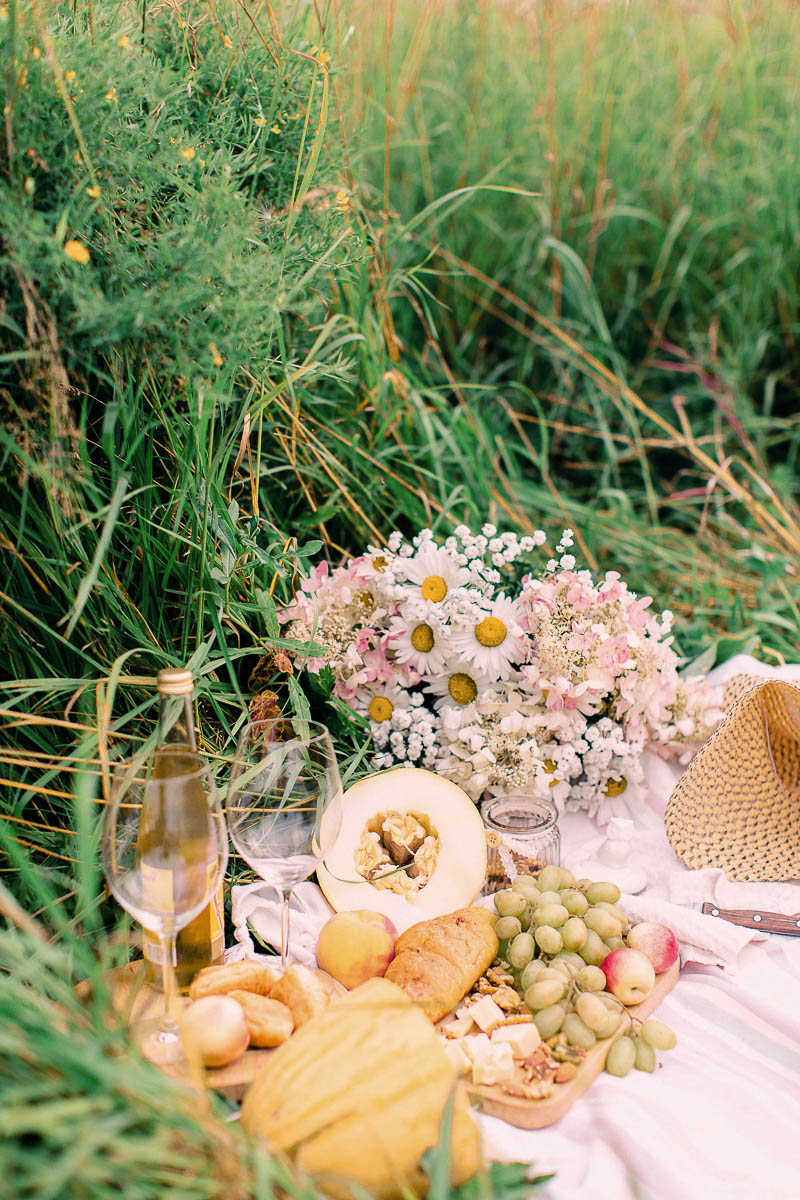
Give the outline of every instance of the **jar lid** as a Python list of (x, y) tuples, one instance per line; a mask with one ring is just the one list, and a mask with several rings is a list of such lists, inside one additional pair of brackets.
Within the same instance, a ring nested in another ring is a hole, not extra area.
[(556, 826), (558, 815), (556, 808), (550, 801), (523, 795), (504, 795), (485, 802), (482, 806), (482, 815), (486, 826), (490, 829), (516, 837), (542, 834)]
[(191, 670), (184, 668), (166, 668), (159, 671), (157, 677), (157, 690), (160, 695), (184, 695), (191, 694), (193, 690), (193, 678)]

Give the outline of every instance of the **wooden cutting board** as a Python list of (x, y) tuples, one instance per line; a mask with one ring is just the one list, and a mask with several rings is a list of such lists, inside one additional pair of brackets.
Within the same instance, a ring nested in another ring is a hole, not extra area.
[[(129, 1027), (140, 1020), (156, 1018), (163, 1012), (163, 994), (147, 982), (143, 962), (139, 960), (109, 972), (112, 1008), (122, 1016)], [(236, 1061), (223, 1068), (205, 1070), (206, 1085), (232, 1101), (241, 1100), (249, 1085), (263, 1067), (268, 1057), (274, 1053), (274, 1049), (250, 1049)], [(315, 971), (325, 983), (332, 997), (344, 993), (345, 989), (322, 970)], [(180, 996), (180, 1001), (183, 1006), (189, 1005), (188, 996)]]
[(627, 1009), (628, 1019), (612, 1037), (597, 1043), (587, 1054), (573, 1079), (563, 1084), (555, 1084), (548, 1099), (533, 1100), (510, 1096), (498, 1086), (469, 1086), (469, 1092), (473, 1104), (487, 1115), (496, 1116), (517, 1127), (527, 1129), (539, 1129), (554, 1124), (588, 1088), (604, 1068), (607, 1054), (613, 1042), (626, 1033), (632, 1024), (632, 1018), (643, 1020), (653, 1013), (678, 980), (680, 967), (678, 962), (657, 977), (655, 989), (647, 999), (640, 1004)]

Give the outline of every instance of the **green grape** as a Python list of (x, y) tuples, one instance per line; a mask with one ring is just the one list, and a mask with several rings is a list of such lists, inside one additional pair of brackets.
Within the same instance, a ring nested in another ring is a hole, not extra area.
[(555, 1004), (563, 998), (566, 988), (566, 982), (562, 979), (548, 979), (544, 980), (540, 979), (525, 992), (524, 1002), (530, 1009), (536, 1011)]
[(618, 905), (603, 901), (599, 901), (593, 907), (608, 911), (619, 921), (624, 929), (628, 924), (628, 918), (626, 913)]
[(570, 960), (562, 958), (560, 954), (553, 957), (550, 961), (553, 969), (559, 970), (562, 975), (570, 980), (574, 979), (578, 973), (578, 969)]
[(535, 958), (525, 966), (520, 977), (520, 988), (523, 995), (533, 983), (537, 981), (542, 971), (547, 970), (542, 959)]
[(606, 979), (605, 975), (598, 965), (586, 965), (579, 972), (576, 978), (577, 985), (585, 991), (594, 992), (602, 991), (606, 986)]
[(533, 937), (529, 933), (521, 932), (510, 942), (507, 951), (507, 958), (512, 967), (519, 970), (523, 969), (532, 959), (535, 952), (535, 945)]
[(578, 952), (583, 961), (589, 965), (599, 966), (607, 955), (608, 951), (602, 940), (598, 934), (592, 930), (588, 930), (586, 941)]
[(592, 1048), (596, 1041), (595, 1033), (590, 1029), (586, 1025), (576, 1013), (572, 1012), (566, 1016), (563, 1027), (564, 1032), (570, 1045), (577, 1046), (587, 1050)]
[(532, 922), (532, 906), (527, 904), (523, 911), (518, 917), (523, 931), (529, 930)]
[(577, 916), (572, 916), (564, 924), (561, 930), (561, 934), (564, 945), (568, 950), (577, 952), (582, 948), (586, 941), (587, 937), (587, 928), (583, 920)]
[(514, 917), (502, 917), (495, 924), (495, 933), (500, 940), (506, 941), (510, 941), (522, 931), (521, 924), (518, 918)]
[(518, 875), (512, 882), (511, 889), (514, 893), (523, 895), (526, 900), (536, 899), (540, 891), (534, 878), (529, 875)]
[(560, 906), (561, 900), (560, 895), (558, 891), (551, 890), (541, 892), (535, 903), (536, 907), (555, 904)]
[(559, 889), (568, 888), (574, 888), (576, 883), (574, 875), (567, 868), (559, 867)]
[(635, 1065), (636, 1069), (650, 1073), (652, 1073), (656, 1070), (657, 1062), (656, 1054), (654, 1048), (640, 1037), (636, 1039), (636, 1048)]
[(622, 1036), (610, 1046), (606, 1060), (605, 1068), (608, 1073), (620, 1077), (626, 1075), (634, 1065), (636, 1058), (636, 1047), (632, 1038), (626, 1036)]
[(525, 910), (527, 906), (525, 897), (506, 889), (495, 894), (494, 903), (496, 909), (500, 917), (512, 917), (519, 918)]
[(566, 977), (563, 972), (554, 965), (543, 966), (539, 973), (538, 981), (550, 979), (564, 981)]
[[(564, 949), (555, 956), (553, 962), (562, 961), (567, 962), (573, 969), (575, 974), (584, 968), (584, 964), (579, 954)], [(563, 927), (562, 929), (562, 937), (563, 935)]]
[(561, 1004), (553, 1004), (539, 1010), (534, 1014), (534, 1021), (543, 1040), (547, 1040), (560, 1032), (565, 1020), (565, 1007)]
[(584, 992), (578, 996), (575, 1002), (575, 1011), (586, 1026), (596, 1034), (608, 1024), (608, 1010), (599, 997), (589, 992)]
[(671, 1049), (676, 1045), (677, 1037), (673, 1030), (663, 1022), (650, 1018), (641, 1025), (640, 1036), (646, 1043), (655, 1048), (664, 1051)]
[(560, 879), (560, 867), (549, 865), (544, 868), (540, 871), (537, 881), (537, 886), (540, 891), (557, 891)]
[(551, 960), (551, 967), (549, 968), (568, 982), (570, 982), (572, 978), (572, 972), (569, 965), (561, 960), (555, 958)]
[(615, 904), (619, 901), (621, 894), (619, 887), (615, 884), (610, 882), (601, 881), (592, 883), (585, 889), (586, 898), (591, 906), (602, 901)]
[(533, 924), (536, 926), (550, 926), (557, 928), (563, 926), (570, 916), (567, 911), (561, 904), (552, 904), (539, 905), (534, 909), (533, 918)]
[(572, 916), (582, 916), (587, 910), (589, 906), (585, 896), (579, 891), (572, 889), (566, 889), (559, 893), (561, 897), (561, 902)]
[(539, 926), (535, 932), (534, 937), (537, 944), (544, 953), (550, 955), (554, 955), (560, 952), (564, 946), (564, 942), (561, 933), (556, 929), (551, 926)]
[(611, 937), (609, 938), (603, 939), (607, 948), (608, 948), (609, 953), (617, 949), (625, 948), (625, 941), (620, 937)]
[(605, 910), (591, 907), (582, 918), (588, 930), (594, 931), (602, 939), (619, 936), (622, 928), (618, 920), (611, 914)]
[(596, 1035), (599, 1040), (604, 1040), (616, 1033), (619, 1030), (621, 1021), (625, 1019), (619, 1008), (613, 1010), (606, 1008), (606, 1020), (604, 1024), (600, 1029), (596, 1030)]
[(576, 883), (576, 887), (583, 893), (585, 893), (588, 887), (592, 886), (594, 881), (588, 878), (584, 878), (578, 879)]
[(622, 1011), (623, 1007), (620, 1001), (610, 992), (604, 990), (598, 993), (599, 997), (606, 1007), (613, 1011)]

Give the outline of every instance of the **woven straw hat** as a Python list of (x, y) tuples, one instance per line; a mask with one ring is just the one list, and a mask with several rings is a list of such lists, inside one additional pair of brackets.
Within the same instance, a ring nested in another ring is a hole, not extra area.
[(800, 684), (740, 675), (731, 678), (724, 695), (725, 718), (699, 752), (672, 793), (665, 814), (665, 831), (675, 852), (690, 868), (721, 867), (730, 879), (756, 881), (800, 879)]

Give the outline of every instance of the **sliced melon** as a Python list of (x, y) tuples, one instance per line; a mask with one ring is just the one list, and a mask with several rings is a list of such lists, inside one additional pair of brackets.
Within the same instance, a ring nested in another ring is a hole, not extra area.
[(471, 904), (483, 886), (486, 870), (486, 837), (483, 822), (475, 805), (461, 787), (431, 772), (415, 768), (395, 768), (360, 780), (344, 794), (344, 819), (335, 843), (317, 872), (320, 887), (336, 911), (367, 909), (384, 913), (401, 933), (418, 921), (435, 918)]

